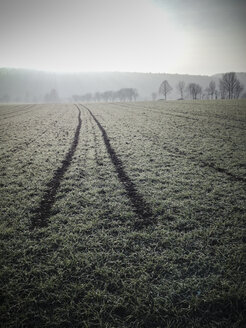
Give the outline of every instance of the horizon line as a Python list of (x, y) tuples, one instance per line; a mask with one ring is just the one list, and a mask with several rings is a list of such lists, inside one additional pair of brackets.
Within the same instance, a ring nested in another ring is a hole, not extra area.
[[(115, 70), (95, 71), (61, 71), (32, 68), (16, 67), (10, 67), (2, 66), (1, 68), (0, 66), (0, 70), (4, 69), (30, 71), (41, 72), (45, 73), (58, 74), (66, 74), (70, 75), (77, 74), (99, 74), (112, 73), (133, 74), (150, 74), (157, 75), (157, 74), (161, 75), (165, 74), (166, 75), (178, 75), (199, 76), (206, 76), (210, 77), (215, 75), (219, 75), (227, 73), (228, 72), (222, 72), (214, 73), (210, 75), (208, 74), (204, 74), (200, 73), (200, 74), (180, 73), (155, 72), (151, 72), (145, 71), (146, 72), (138, 71), (119, 71)], [(232, 70), (229, 72), (242, 73), (246, 73), (242, 71), (238, 72)]]

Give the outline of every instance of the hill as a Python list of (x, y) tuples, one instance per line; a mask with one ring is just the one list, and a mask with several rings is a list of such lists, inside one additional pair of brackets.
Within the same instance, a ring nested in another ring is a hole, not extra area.
[[(77, 94), (81, 95), (87, 93), (103, 92), (107, 90), (111, 90), (115, 91), (122, 88), (134, 88), (138, 90), (139, 96), (138, 100), (150, 100), (152, 92), (157, 92), (162, 81), (166, 79), (173, 88), (168, 98), (173, 99), (179, 98), (179, 94), (176, 88), (178, 82), (183, 81), (187, 84), (192, 82), (199, 83), (205, 89), (211, 80), (215, 81), (217, 85), (222, 74), (217, 74), (212, 76), (156, 73), (141, 73), (119, 72), (99, 72), (77, 73), (56, 73), (24, 69), (4, 68), (0, 68), (0, 99), (5, 102), (43, 102), (46, 94), (52, 89), (56, 89), (60, 99), (63, 101), (72, 101), (72, 95)], [(246, 73), (237, 73), (238, 78), (246, 86)]]

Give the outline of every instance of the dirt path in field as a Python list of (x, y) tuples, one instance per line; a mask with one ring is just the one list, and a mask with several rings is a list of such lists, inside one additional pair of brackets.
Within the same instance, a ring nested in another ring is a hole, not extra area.
[(31, 222), (31, 229), (48, 226), (48, 219), (51, 214), (51, 209), (55, 201), (55, 197), (58, 189), (60, 185), (62, 179), (65, 173), (70, 165), (78, 144), (81, 127), (82, 123), (81, 116), (81, 112), (78, 106), (74, 105), (78, 108), (78, 124), (75, 133), (74, 138), (69, 150), (66, 155), (65, 158), (62, 162), (62, 166), (57, 169), (54, 173), (54, 175), (50, 182), (47, 185), (47, 189), (41, 201), (39, 208), (35, 210), (35, 215)]
[(120, 181), (123, 185), (126, 191), (128, 197), (131, 202), (134, 209), (139, 218), (139, 219), (135, 224), (135, 229), (140, 229), (145, 226), (155, 223), (153, 212), (149, 206), (138, 192), (135, 185), (131, 180), (125, 171), (122, 161), (120, 160), (112, 146), (111, 146), (109, 138), (105, 130), (97, 119), (93, 114), (89, 108), (83, 105), (82, 106), (87, 109), (101, 131), (106, 148), (112, 162), (116, 170), (118, 177)]

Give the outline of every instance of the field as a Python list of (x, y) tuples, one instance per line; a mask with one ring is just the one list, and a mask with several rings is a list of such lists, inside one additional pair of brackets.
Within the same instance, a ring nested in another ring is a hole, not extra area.
[(113, 328), (246, 327), (246, 261), (245, 257), (246, 157), (246, 100), (219, 101), (188, 101), (117, 103), (0, 105), (0, 191), (1, 195), (0, 248), (0, 327), (94, 327)]

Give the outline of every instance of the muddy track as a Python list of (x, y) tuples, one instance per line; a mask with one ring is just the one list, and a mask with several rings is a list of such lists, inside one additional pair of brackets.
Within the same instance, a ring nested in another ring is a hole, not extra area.
[(78, 108), (78, 124), (75, 133), (73, 141), (66, 155), (64, 160), (62, 162), (62, 166), (57, 169), (54, 173), (53, 177), (50, 182), (46, 185), (47, 189), (41, 201), (39, 208), (35, 209), (34, 216), (31, 221), (31, 229), (37, 228), (44, 227), (48, 225), (48, 220), (51, 214), (51, 209), (55, 201), (55, 197), (60, 184), (63, 177), (70, 165), (78, 144), (80, 133), (82, 123), (81, 116), (81, 112), (78, 106), (74, 105)]
[(115, 168), (120, 181), (123, 185), (126, 191), (128, 197), (131, 202), (135, 212), (139, 218), (139, 219), (134, 226), (136, 229), (140, 229), (151, 224), (155, 223), (154, 216), (151, 209), (147, 203), (146, 203), (141, 194), (139, 194), (135, 185), (131, 180), (125, 171), (122, 162), (117, 155), (115, 151), (111, 145), (109, 138), (105, 130), (97, 119), (93, 114), (87, 106), (81, 105), (87, 109), (90, 114), (95, 121), (102, 133), (103, 139), (108, 153), (110, 157), (111, 161)]

